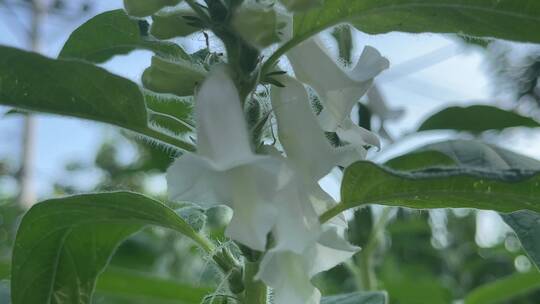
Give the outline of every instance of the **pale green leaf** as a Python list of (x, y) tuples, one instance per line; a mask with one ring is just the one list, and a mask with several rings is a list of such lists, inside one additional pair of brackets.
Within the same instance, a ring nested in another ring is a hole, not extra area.
[(45, 201), (34, 206), (23, 218), (18, 231), (14, 247), (12, 264), (11, 291), (14, 304), (90, 303), (98, 275), (102, 272), (120, 242), (146, 225), (156, 225), (178, 231), (193, 239), (200, 239), (195, 231), (171, 209), (159, 202), (142, 195), (128, 192), (114, 192), (108, 193), (79, 195)]
[(137, 49), (144, 49), (152, 51), (161, 56), (165, 57), (180, 58), (186, 60), (190, 60), (190, 56), (177, 44), (170, 42), (160, 41), (150, 36), (148, 32), (149, 24), (143, 20), (132, 19), (122, 9), (118, 10), (108, 11), (95, 16), (83, 24), (71, 34), (60, 53), (59, 58), (69, 58), (80, 59), (98, 63), (104, 62), (116, 55), (127, 54)]
[(87, 63), (70, 60), (53, 60), (34, 53), (27, 52), (13, 48), (0, 46), (0, 104), (14, 107), (30, 111), (64, 115), (113, 124), (150, 137), (174, 147), (186, 150), (195, 150), (192, 145), (176, 137), (167, 135), (148, 127), (148, 115), (144, 99), (140, 89), (135, 83), (110, 73), (103, 69)]
[(527, 127), (531, 128), (540, 127), (540, 123), (529, 117), (523, 116), (515, 112), (504, 110), (493, 106), (481, 105), (475, 105), (466, 107), (450, 107), (442, 110), (434, 114), (424, 121), (419, 128), (418, 131), (437, 130), (448, 130), (465, 131), (474, 133), (478, 133), (491, 130), (501, 131), (507, 128), (516, 127)]

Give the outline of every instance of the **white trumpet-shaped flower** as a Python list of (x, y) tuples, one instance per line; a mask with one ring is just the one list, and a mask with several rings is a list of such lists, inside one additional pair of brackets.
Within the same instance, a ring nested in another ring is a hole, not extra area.
[(336, 148), (331, 145), (319, 124), (316, 117), (311, 108), (305, 87), (294, 78), (287, 76), (282, 76), (278, 79), (285, 87), (272, 87), (271, 100), (278, 126), (278, 137), (286, 153), (287, 158), (301, 175), (312, 181), (317, 181), (329, 173), (332, 168), (338, 165), (347, 166), (356, 161), (365, 158), (365, 153), (360, 153), (355, 149), (346, 146)]
[(265, 250), (267, 235), (275, 225), (278, 209), (275, 202), (277, 193), (290, 177), (290, 172), (280, 159), (268, 156), (256, 155), (252, 150), (238, 92), (225, 67), (221, 66), (214, 69), (203, 83), (195, 98), (195, 113), (197, 128), (197, 154), (187, 153), (176, 160), (167, 172), (167, 178), (170, 197), (173, 200), (183, 200), (197, 202), (205, 206), (211, 206), (219, 204), (228, 204), (234, 212), (232, 220), (226, 231), (228, 236), (254, 249)]
[(304, 42), (287, 53), (289, 60), (298, 79), (313, 88), (319, 96), (324, 107), (319, 116), (321, 125), (325, 131), (336, 132), (341, 139), (357, 146), (371, 145), (376, 146), (380, 145), (378, 138), (372, 133), (363, 129), (352, 122), (350, 116), (353, 107), (370, 88), (376, 76), (389, 67), (389, 62), (374, 48), (369, 46), (365, 47), (356, 66), (350, 71), (343, 70), (332, 58), (320, 40), (316, 37)]
[(274, 289), (274, 304), (320, 304), (321, 293), (312, 285), (311, 280), (316, 274), (330, 269), (348, 259), (357, 252), (359, 248), (351, 245), (343, 238), (342, 231), (338, 227), (331, 225), (325, 225), (322, 232), (319, 236), (318, 240), (309, 246), (300, 254), (287, 251), (271, 250), (265, 254), (261, 263), (259, 272), (256, 277), (270, 286)]
[(166, 173), (171, 199), (193, 201), (209, 207), (218, 204), (226, 204), (233, 209), (233, 217), (225, 232), (229, 237), (259, 251), (265, 251), (267, 235), (272, 231), (278, 248), (299, 253), (318, 236), (320, 228), (317, 214), (309, 201), (301, 183), (296, 182), (295, 173), (290, 169), (284, 158), (270, 155), (256, 155), (251, 148), (246, 124), (237, 90), (225, 67), (216, 67), (203, 83), (195, 98), (195, 115), (197, 127), (197, 154), (187, 153), (176, 160)]
[[(320, 187), (317, 182), (326, 175), (336, 166), (340, 165), (346, 167), (352, 163), (365, 158), (365, 150), (359, 150), (349, 147), (332, 147), (320, 126), (315, 115), (312, 110), (305, 87), (296, 79), (286, 76), (282, 76), (278, 79), (285, 87), (272, 87), (271, 100), (278, 127), (278, 136), (287, 156), (287, 161), (304, 182), (303, 187), (315, 211), (320, 214), (335, 205), (335, 201), (324, 191)], [(346, 222), (341, 215), (333, 219), (346, 227)]]

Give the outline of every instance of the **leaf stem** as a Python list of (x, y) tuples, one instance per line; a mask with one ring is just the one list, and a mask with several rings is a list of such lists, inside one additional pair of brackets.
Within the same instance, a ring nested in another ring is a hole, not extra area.
[(298, 44), (298, 42), (293, 39), (287, 42), (279, 48), (266, 60), (261, 69), (261, 75), (266, 75), (277, 61), (287, 52)]
[(319, 218), (320, 223), (323, 224), (327, 222), (347, 209), (347, 207), (342, 203), (338, 203), (338, 204), (324, 212)]

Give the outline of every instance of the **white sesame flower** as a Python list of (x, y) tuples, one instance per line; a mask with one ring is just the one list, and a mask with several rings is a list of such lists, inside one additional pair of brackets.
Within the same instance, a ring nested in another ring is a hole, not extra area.
[(374, 78), (389, 66), (389, 62), (374, 48), (369, 46), (365, 47), (355, 68), (350, 71), (343, 70), (332, 58), (320, 40), (316, 37), (306, 41), (289, 51), (287, 55), (297, 78), (304, 83), (312, 87), (318, 94), (324, 107), (319, 116), (321, 125), (325, 131), (334, 132), (343, 140), (357, 146), (371, 145), (376, 146), (380, 145), (378, 138), (370, 132), (356, 125), (351, 121), (350, 116), (353, 107), (372, 85)]
[(233, 209), (234, 215), (226, 231), (226, 235), (255, 250), (264, 251), (266, 247), (267, 236), (272, 230), (276, 248), (300, 253), (316, 238), (320, 230), (317, 213), (310, 202), (307, 192), (284, 157), (272, 155), (256, 155), (251, 148), (246, 124), (237, 90), (224, 67), (219, 67), (214, 69), (202, 85), (196, 97), (195, 112), (197, 128), (197, 154), (187, 153), (176, 160), (166, 173), (171, 200), (183, 200), (195, 202), (207, 207), (224, 203)]
[(270, 156), (256, 155), (252, 150), (238, 92), (225, 67), (221, 66), (214, 69), (202, 85), (196, 96), (195, 112), (197, 128), (197, 154), (187, 153), (178, 158), (168, 170), (167, 177), (170, 199), (175, 200), (183, 200), (196, 202), (208, 207), (219, 204), (226, 204), (233, 209), (234, 215), (225, 233), (230, 237), (256, 250), (265, 250), (267, 235), (275, 225), (278, 209), (276, 205), (276, 194), (291, 177), (290, 172), (281, 160)]
[(277, 87), (272, 87), (271, 98), (272, 104), (278, 125), (278, 137), (292, 166), (303, 176), (311, 181), (317, 181), (329, 173), (332, 168), (338, 165), (347, 166), (354, 162), (365, 158), (365, 150), (361, 154), (353, 147), (332, 147), (326, 136), (318, 123), (309, 103), (309, 98), (303, 85), (294, 78), (286, 76), (282, 76), (277, 79), (285, 86), (283, 88)]
[(274, 304), (320, 304), (321, 293), (312, 285), (310, 281), (316, 274), (330, 269), (352, 257), (360, 248), (351, 245), (345, 240), (339, 227), (327, 224), (316, 242), (309, 246), (300, 254), (288, 251), (282, 251), (273, 249), (266, 253), (261, 263), (259, 272), (256, 277), (272, 288), (274, 292)]

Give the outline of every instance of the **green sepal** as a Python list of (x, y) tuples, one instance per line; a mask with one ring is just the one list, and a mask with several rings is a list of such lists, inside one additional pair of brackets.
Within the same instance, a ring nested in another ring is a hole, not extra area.
[(192, 10), (182, 9), (169, 12), (159, 13), (151, 17), (153, 21), (150, 30), (150, 34), (159, 39), (171, 39), (177, 37), (184, 37), (204, 28), (204, 24), (202, 22)]
[(199, 65), (188, 61), (182, 60), (171, 61), (155, 56), (154, 56), (150, 67), (145, 70), (142, 77), (142, 82), (144, 87), (152, 91), (159, 93), (171, 93), (180, 96), (189, 96), (194, 95), (195, 87), (202, 82), (207, 72)]

